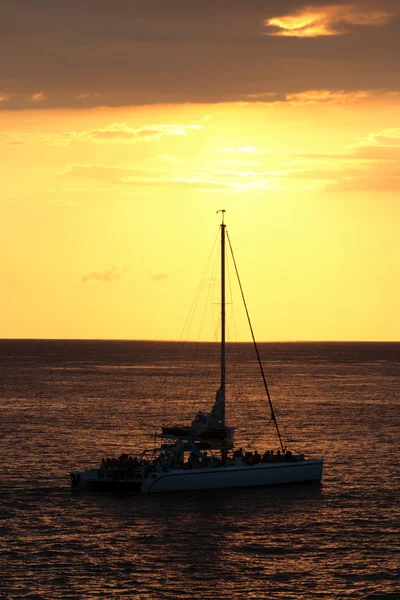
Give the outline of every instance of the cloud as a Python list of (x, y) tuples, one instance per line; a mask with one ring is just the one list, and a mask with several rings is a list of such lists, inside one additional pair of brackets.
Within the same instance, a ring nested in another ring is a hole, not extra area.
[(40, 102), (45, 100), (45, 96), (44, 92), (38, 92), (31, 95), (30, 99), (34, 102)]
[(283, 98), (280, 98), (278, 94), (275, 92), (261, 92), (257, 93), (251, 93), (247, 95), (247, 98), (252, 101), (261, 102), (273, 102), (277, 101)]
[(322, 104), (344, 104), (356, 102), (368, 98), (372, 95), (371, 91), (364, 90), (352, 91), (351, 92), (343, 90), (323, 90), (310, 90), (297, 93), (285, 94), (285, 101), (291, 104), (300, 106)]
[(388, 146), (400, 146), (400, 128), (388, 128), (378, 133), (372, 134), (372, 140), (377, 144)]
[(379, 189), (380, 181), (383, 189), (389, 189), (389, 182), (396, 188), (400, 170), (400, 128), (388, 127), (382, 130), (374, 131), (335, 152), (291, 152), (290, 149), (276, 153), (251, 146), (240, 146), (236, 148), (223, 148), (219, 150), (221, 159), (210, 167), (188, 168), (185, 162), (165, 161), (165, 168), (136, 168), (111, 166), (98, 164), (71, 164), (60, 175), (68, 177), (78, 177), (106, 182), (113, 185), (135, 187), (139, 189), (164, 187), (186, 188), (200, 192), (239, 194), (243, 192), (261, 194), (269, 190), (295, 189), (322, 190), (342, 186), (343, 190), (367, 189), (369, 180), (373, 188)]
[(168, 278), (168, 274), (163, 272), (159, 272), (161, 273), (154, 274), (151, 279), (154, 281), (159, 281), (164, 280)]
[[(285, 94), (296, 94), (308, 89), (333, 89), (350, 91), (382, 88), (399, 92), (400, 21), (392, 17), (400, 11), (399, 0), (247, 0), (222, 0), (211, 2), (119, 0), (120, 11), (107, 0), (60, 3), (43, 0), (2, 2), (0, 25), (0, 54), (8, 58), (0, 64), (1, 91), (9, 97), (0, 103), (1, 110), (45, 110), (49, 108), (76, 108), (130, 106), (149, 104), (169, 104), (253, 101), (271, 101)], [(32, 101), (34, 94), (44, 94), (45, 98)]]
[(93, 93), (82, 92), (84, 93), (78, 93), (76, 97), (82, 100), (85, 100), (89, 98), (95, 98), (99, 96), (99, 94), (97, 93), (91, 92)]
[(95, 281), (108, 283), (116, 281), (120, 281), (122, 278), (122, 273), (118, 270), (116, 266), (113, 267), (107, 271), (103, 273), (96, 272), (94, 271), (82, 276), (81, 279), (82, 283), (84, 284), (91, 280)]
[(328, 155), (318, 154), (291, 155), (285, 154), (278, 156), (268, 155), (268, 163), (275, 162), (275, 167), (256, 171), (247, 169), (236, 170), (200, 168), (177, 172), (172, 172), (161, 170), (120, 168), (97, 165), (70, 165), (65, 174), (100, 180), (117, 185), (145, 187), (173, 186), (179, 188), (189, 188), (199, 192), (240, 194), (241, 193), (263, 193), (269, 190), (298, 189), (323, 190), (335, 185), (358, 181), (362, 182), (370, 178), (396, 177), (399, 171), (395, 161), (390, 169), (387, 162), (364, 159), (346, 152)]
[(374, 147), (384, 147), (388, 148), (395, 147), (400, 147), (400, 128), (387, 128), (379, 132), (374, 132), (370, 134), (365, 138), (361, 139), (358, 143), (353, 146), (357, 147), (363, 147), (367, 146)]
[[(185, 187), (197, 190), (210, 191), (223, 190), (238, 193), (246, 191), (260, 191), (270, 189), (276, 189), (280, 186), (272, 172), (234, 171), (207, 169), (193, 169), (181, 172), (174, 172), (157, 169), (138, 169), (100, 165), (69, 165), (62, 174), (68, 176), (76, 176), (105, 181), (120, 185), (149, 186), (166, 186)], [(244, 181), (237, 181), (240, 177)]]
[(264, 24), (268, 29), (266, 35), (274, 36), (297, 37), (313, 37), (342, 35), (349, 32), (352, 26), (382, 26), (389, 22), (393, 15), (392, 13), (375, 8), (363, 8), (357, 5), (347, 4), (343, 5), (338, 5), (312, 6), (304, 7), (293, 13), (267, 19)]
[(370, 90), (364, 89), (354, 90), (317, 88), (293, 92), (283, 93), (265, 93), (249, 94), (247, 97), (249, 101), (259, 103), (270, 103), (275, 104), (282, 103), (286, 103), (297, 106), (301, 106), (331, 104), (343, 104), (356, 103), (374, 98), (383, 100), (393, 98), (396, 93), (394, 92), (382, 90)]
[(372, 173), (368, 176), (360, 177), (351, 177), (326, 185), (326, 192), (372, 192), (376, 191), (387, 192), (400, 192), (400, 174), (396, 176), (384, 176), (377, 178)]
[(341, 152), (323, 153), (316, 152), (296, 153), (292, 154), (293, 158), (304, 159), (312, 161), (329, 160), (337, 161), (337, 160), (350, 162), (359, 161), (369, 165), (373, 162), (388, 162), (388, 163), (400, 161), (400, 128), (387, 128), (381, 131), (369, 133), (369, 135), (346, 147)]
[[(221, 163), (244, 168), (239, 171), (213, 171), (222, 178), (228, 173), (230, 181), (237, 177), (242, 177), (246, 180), (256, 180), (269, 186), (275, 181), (276, 189), (339, 190), (343, 191), (366, 190), (398, 190), (400, 173), (400, 128), (390, 127), (373, 132), (335, 152), (294, 152), (289, 150), (276, 153), (256, 148), (256, 157), (262, 169), (256, 171), (246, 168), (246, 161), (242, 161), (234, 148), (228, 150), (233, 153), (233, 159), (238, 158), (239, 160), (225, 160)], [(318, 101), (320, 95), (316, 94)]]
[(326, 191), (339, 191), (343, 192), (358, 191), (400, 191), (400, 128), (387, 128), (381, 131), (373, 132), (337, 153), (306, 153), (294, 155), (293, 169), (289, 169), (286, 178), (300, 182), (301, 180), (314, 181), (320, 181)]
[(187, 131), (198, 131), (203, 128), (199, 125), (181, 125), (167, 124), (151, 125), (136, 129), (130, 127), (125, 123), (115, 123), (102, 129), (98, 129), (77, 133), (77, 139), (85, 141), (90, 141), (99, 143), (113, 141), (123, 142), (148, 141), (160, 140), (164, 136), (186, 136)]
[(166, 136), (180, 136), (185, 137), (189, 131), (200, 131), (202, 126), (195, 124), (191, 125), (173, 124), (164, 124), (150, 125), (139, 128), (132, 128), (126, 123), (114, 123), (102, 128), (84, 131), (73, 131), (57, 133), (14, 133), (2, 132), (0, 133), (3, 144), (11, 142), (20, 144), (33, 143), (44, 144), (48, 146), (67, 146), (73, 142), (107, 143), (114, 142), (119, 143), (126, 142), (131, 143), (157, 141)]
[(366, 137), (359, 140), (354, 144), (348, 147), (348, 152), (353, 158), (374, 161), (388, 161), (386, 162), (400, 161), (400, 128), (386, 128), (378, 132), (372, 132)]

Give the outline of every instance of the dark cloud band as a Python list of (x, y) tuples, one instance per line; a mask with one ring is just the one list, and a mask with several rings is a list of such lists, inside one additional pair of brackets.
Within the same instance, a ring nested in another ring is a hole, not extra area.
[[(299, 93), (310, 89), (353, 90), (376, 89), (398, 90), (400, 46), (400, 7), (397, 0), (330, 1), (266, 0), (215, 0), (209, 2), (120, 0), (56, 3), (43, 0), (15, 0), (3, 2), (0, 11), (0, 53), (7, 58), (0, 63), (0, 109), (16, 109), (62, 107), (71, 108), (192, 102), (251, 101), (264, 94), (262, 101), (270, 101), (268, 94), (282, 95)], [(303, 25), (296, 18), (311, 15), (309, 25)]]

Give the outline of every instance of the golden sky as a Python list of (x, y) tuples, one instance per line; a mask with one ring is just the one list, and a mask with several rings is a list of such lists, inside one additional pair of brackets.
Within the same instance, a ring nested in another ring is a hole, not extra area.
[[(223, 208), (258, 340), (400, 340), (400, 270), (400, 64), (400, 5), (396, 2), (379, 2), (223, 1), (206, 4), (177, 1), (151, 3), (151, 10), (141, 2), (96, 2), (96, 12), (73, 1), (62, 7), (40, 0), (34, 4), (17, 0), (0, 8), (0, 51), (10, 58), (0, 66), (0, 139), (1, 207), (0, 338), (58, 338), (179, 339), (219, 226), (216, 210)], [(250, 339), (240, 320), (235, 339)], [(213, 338), (208, 329), (201, 337)]]

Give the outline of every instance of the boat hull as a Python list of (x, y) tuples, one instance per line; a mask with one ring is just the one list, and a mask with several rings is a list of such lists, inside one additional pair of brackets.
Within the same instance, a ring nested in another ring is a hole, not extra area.
[(115, 478), (106, 478), (101, 471), (97, 469), (93, 469), (80, 472), (76, 471), (71, 473), (71, 488), (72, 492), (94, 492), (117, 493), (126, 493), (131, 494), (140, 492), (143, 483), (143, 479)]
[(98, 477), (96, 470), (87, 471), (72, 474), (72, 491), (78, 491), (124, 493), (149, 493), (204, 490), (229, 488), (269, 486), (299, 483), (320, 482), (322, 477), (323, 461), (315, 459), (296, 462), (264, 463), (252, 466), (245, 465), (213, 468), (205, 468), (189, 470), (178, 469), (160, 473), (150, 473), (141, 480), (121, 480), (113, 481)]
[(221, 468), (205, 468), (188, 471), (176, 470), (160, 475), (155, 479), (145, 480), (142, 486), (141, 492), (153, 493), (155, 492), (188, 491), (227, 488), (269, 486), (296, 483), (317, 482), (321, 481), (323, 460), (305, 460), (300, 462), (269, 464), (261, 464), (253, 466), (236, 466)]

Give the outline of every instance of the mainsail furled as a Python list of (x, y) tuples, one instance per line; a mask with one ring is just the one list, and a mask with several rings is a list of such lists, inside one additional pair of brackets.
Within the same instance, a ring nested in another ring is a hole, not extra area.
[(202, 440), (219, 440), (224, 445), (233, 445), (234, 428), (227, 427), (223, 424), (224, 404), (225, 399), (221, 387), (217, 391), (213, 407), (209, 413), (204, 413), (202, 410), (197, 413), (190, 426), (186, 427), (173, 426), (171, 427), (163, 427), (163, 431), (160, 437), (167, 437), (198, 438)]
[(199, 411), (192, 422), (191, 427), (196, 436), (200, 434), (210, 430), (221, 429), (223, 425), (224, 396), (221, 387), (217, 391), (214, 404), (210, 413), (206, 413)]

